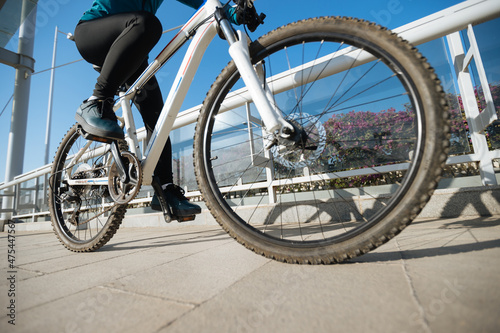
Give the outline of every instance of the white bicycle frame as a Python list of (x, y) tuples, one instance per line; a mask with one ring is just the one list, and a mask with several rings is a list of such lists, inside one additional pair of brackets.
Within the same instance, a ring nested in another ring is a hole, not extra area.
[[(114, 107), (115, 111), (121, 108), (123, 113), (120, 119), (124, 124), (130, 149), (142, 162), (143, 172), (143, 184), (150, 185), (152, 181), (152, 175), (186, 95), (190, 85), (198, 68), (204, 53), (217, 33), (217, 24), (214, 15), (217, 7), (222, 7), (221, 2), (217, 0), (207, 0), (196, 12), (127, 91), (120, 93), (120, 98)], [(148, 81), (189, 39), (192, 39), (175, 79), (143, 156), (140, 151), (134, 122), (130, 102)], [(270, 92), (266, 93), (262, 87), (262, 82), (251, 63), (245, 34), (238, 30), (239, 40), (232, 36), (226, 36), (230, 45), (229, 52), (235, 63), (269, 132), (272, 133), (290, 125), (282, 118), (281, 112), (272, 106), (272, 96)], [(79, 180), (80, 184), (83, 180), (86, 184), (103, 184), (104, 180), (100, 179), (91, 179)], [(224, 32), (233, 31), (227, 20), (221, 20), (221, 27)], [(82, 156), (82, 152), (72, 160), (77, 160)], [(190, 33), (198, 27), (193, 37)]]

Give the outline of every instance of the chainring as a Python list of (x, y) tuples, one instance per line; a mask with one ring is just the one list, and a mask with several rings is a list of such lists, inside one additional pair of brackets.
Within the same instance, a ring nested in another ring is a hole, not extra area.
[(126, 151), (121, 153), (122, 159), (128, 172), (129, 180), (127, 183), (123, 183), (119, 174), (118, 168), (115, 161), (111, 166), (108, 173), (108, 189), (111, 197), (115, 202), (117, 204), (125, 204), (133, 200), (140, 190), (142, 183), (142, 167), (138, 158), (130, 152)]

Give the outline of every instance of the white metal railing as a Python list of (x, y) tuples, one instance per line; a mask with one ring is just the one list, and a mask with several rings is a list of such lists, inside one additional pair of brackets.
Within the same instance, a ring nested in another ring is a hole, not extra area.
[[(484, 72), (476, 44), (472, 25), (484, 22), (500, 16), (500, 0), (469, 0), (456, 5), (408, 24), (392, 30), (413, 44), (417, 45), (446, 36), (450, 46), (450, 54), (453, 60), (459, 59), (462, 54), (466, 54), (466, 65), (471, 61), (476, 61), (476, 67)], [(447, 163), (452, 164), (479, 161), (482, 180), (484, 185), (495, 185), (496, 181), (492, 164), (492, 159), (500, 158), (500, 150), (489, 151), (482, 131), (486, 125), (497, 118), (496, 113), (489, 110), (481, 113), (473, 108), (464, 108), (470, 124), (481, 124), (481, 126), (472, 126), (471, 136), (474, 150), (473, 154), (449, 157)], [(23, 183), (50, 173), (51, 163), (42, 167), (19, 176), (12, 181), (5, 183), (0, 183), (0, 190), (16, 187)], [(280, 87), (284, 89), (293, 85), (294, 78), (302, 70), (314, 70), (314, 65), (306, 69), (303, 67), (279, 74), (271, 78), (273, 88)], [(251, 98), (244, 88), (233, 93), (224, 101), (223, 108), (227, 110), (234, 109), (251, 102)], [(181, 112), (174, 123), (173, 130), (195, 123), (202, 105)], [(457, 71), (461, 96), (465, 100), (475, 99), (473, 87), (463, 82), (461, 73), (467, 72), (462, 64), (461, 71)], [(469, 53), (458, 50), (458, 43), (462, 48), (461, 43), (457, 38), (458, 31), (468, 28), (469, 36), (474, 42)], [(16, 218), (23, 218), (31, 216), (48, 214), (48, 212), (32, 212), (34, 213), (12, 216)], [(147, 131), (143, 128), (138, 131), (138, 138), (144, 143)], [(187, 192), (187, 197), (200, 195), (198, 191)], [(339, 67), (332, 67), (327, 70), (332, 75)], [(144, 198), (133, 202), (143, 202)], [(266, 184), (273, 184), (269, 180)], [(486, 82), (486, 91), (488, 87)]]
[[(466, 116), (470, 129), (470, 134), (474, 149), (476, 159), (480, 162), (480, 174), (484, 185), (497, 185), (493, 164), (493, 159), (498, 152), (490, 152), (488, 148), (487, 141), (484, 131), (486, 127), (498, 118), (494, 108), (491, 94), (478, 48), (472, 26), (470, 24), (467, 29), (469, 39), (471, 46), (468, 52), (464, 51), (460, 34), (455, 32), (447, 36), (451, 56), (454, 66), (462, 98)], [(485, 92), (485, 97), (487, 104), (487, 109), (480, 111), (477, 103), (472, 79), (468, 69), (473, 59), (476, 63), (482, 87)]]

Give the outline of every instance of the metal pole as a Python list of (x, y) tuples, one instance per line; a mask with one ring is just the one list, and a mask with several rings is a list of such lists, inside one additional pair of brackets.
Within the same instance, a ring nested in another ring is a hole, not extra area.
[[(23, 169), (27, 122), (29, 103), (30, 86), (32, 69), (21, 66), (16, 71), (14, 97), (12, 111), (11, 126), (9, 135), (6, 162), (5, 182), (11, 181), (16, 176), (22, 173)], [(19, 34), (18, 53), (20, 57), (33, 57), (33, 51), (36, 23), (36, 12), (37, 6), (29, 13), (28, 0), (23, 0), (21, 15), (22, 23), (19, 30)], [(13, 209), (13, 196), (8, 196), (3, 198), (2, 209)], [(12, 217), (12, 212), (2, 213), (2, 219), (8, 219)], [(14, 191), (11, 188), (10, 192)]]
[(44, 163), (45, 165), (49, 163), (50, 140), (51, 128), (51, 118), (53, 105), (54, 85), (55, 74), (56, 58), (57, 43), (58, 35), (58, 27), (56, 26), (55, 30), (53, 50), (52, 64), (51, 73), (49, 93), (49, 97), (47, 115), (46, 131), (45, 144), (45, 154)]

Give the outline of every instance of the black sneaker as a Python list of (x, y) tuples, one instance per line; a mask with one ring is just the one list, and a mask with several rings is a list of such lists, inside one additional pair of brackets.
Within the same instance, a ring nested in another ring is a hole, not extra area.
[(76, 113), (75, 118), (85, 132), (97, 137), (115, 140), (124, 140), (124, 135), (123, 131), (119, 125), (117, 118), (113, 110), (113, 100), (110, 98), (105, 100), (92, 100), (90, 101), (86, 100), (81, 104)]
[[(190, 202), (184, 195), (184, 190), (180, 187), (173, 184), (169, 184), (163, 191), (165, 198), (171, 209), (172, 213), (175, 217), (187, 217), (202, 213), (201, 212), (201, 207), (197, 205)], [(151, 207), (152, 209), (158, 211), (163, 211), (159, 200), (156, 194), (152, 198)]]

